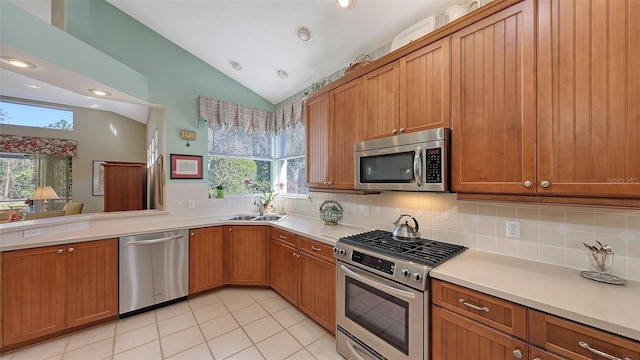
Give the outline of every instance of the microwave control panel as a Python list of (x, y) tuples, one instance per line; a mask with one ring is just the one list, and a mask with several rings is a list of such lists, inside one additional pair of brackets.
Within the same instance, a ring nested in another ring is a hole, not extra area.
[(431, 149), (426, 149), (426, 183), (442, 183), (442, 148), (433, 148)]

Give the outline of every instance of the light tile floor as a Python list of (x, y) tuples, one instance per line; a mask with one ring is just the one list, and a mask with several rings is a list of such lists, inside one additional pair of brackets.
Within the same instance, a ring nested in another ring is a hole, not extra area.
[(100, 325), (12, 352), (0, 355), (0, 360), (36, 360), (63, 359), (100, 360), (107, 359), (116, 360), (195, 359), (199, 360), (212, 359), (268, 359), (344, 359), (335, 351), (335, 339), (333, 335), (308, 317), (271, 289), (245, 288), (225, 288), (185, 301), (134, 316)]

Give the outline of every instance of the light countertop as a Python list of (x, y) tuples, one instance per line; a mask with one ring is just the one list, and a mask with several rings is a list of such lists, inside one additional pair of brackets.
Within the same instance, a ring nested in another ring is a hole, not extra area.
[(586, 279), (580, 275), (580, 270), (469, 249), (456, 257), (433, 269), (430, 273), (432, 277), (446, 281), (568, 319), (633, 339), (640, 342), (640, 283), (631, 281), (624, 285), (610, 285)]

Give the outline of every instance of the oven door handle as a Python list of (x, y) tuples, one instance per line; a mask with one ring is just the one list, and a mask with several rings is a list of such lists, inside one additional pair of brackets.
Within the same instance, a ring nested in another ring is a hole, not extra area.
[(355, 356), (357, 360), (367, 360), (361, 356), (351, 342), (347, 338), (346, 342), (348, 350)]
[(372, 280), (355, 272), (341, 264), (341, 269), (351, 276), (371, 286), (403, 298), (415, 299), (416, 297), (414, 293), (398, 289)]

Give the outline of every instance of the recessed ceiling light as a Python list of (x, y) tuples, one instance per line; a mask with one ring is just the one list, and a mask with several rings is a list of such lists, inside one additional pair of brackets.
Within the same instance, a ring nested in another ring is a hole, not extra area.
[(336, 6), (342, 9), (348, 10), (354, 7), (356, 2), (356, 0), (335, 0)]
[(312, 35), (311, 31), (307, 28), (303, 26), (301, 26), (296, 30), (296, 34), (298, 39), (304, 42), (308, 42), (312, 40)]
[(280, 78), (284, 79), (288, 78), (288, 73), (286, 71), (282, 70), (278, 70), (277, 73)]
[(27, 84), (26, 86), (30, 88), (36, 89), (40, 89), (40, 87), (36, 85), (32, 84)]
[(2, 61), (15, 67), (33, 69), (37, 67), (36, 65), (28, 61), (21, 59), (13, 57), (2, 56), (0, 59), (2, 59)]
[(88, 92), (95, 95), (103, 97), (107, 96), (111, 96), (111, 93), (108, 92), (103, 90), (97, 89), (95, 89), (91, 88), (93, 89), (88, 89)]
[(236, 70), (241, 70), (242, 68), (241, 64), (233, 60), (229, 60), (229, 64)]

